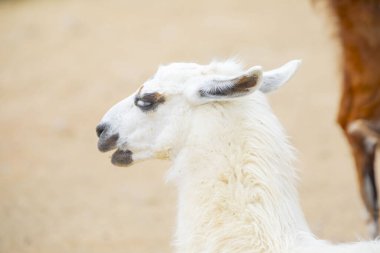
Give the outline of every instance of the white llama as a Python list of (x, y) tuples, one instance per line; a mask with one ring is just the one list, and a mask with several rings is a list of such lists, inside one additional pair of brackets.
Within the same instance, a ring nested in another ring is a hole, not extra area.
[(310, 231), (300, 208), (296, 186), (296, 171), (293, 165), (294, 153), (280, 124), (268, 105), (264, 93), (273, 91), (289, 80), (298, 67), (300, 61), (292, 61), (275, 70), (263, 72), (261, 67), (257, 66), (244, 71), (240, 65), (232, 61), (227, 61), (201, 65), (190, 63), (175, 63), (160, 67), (156, 74), (135, 93), (117, 104), (108, 111), (97, 128), (99, 138), (98, 147), (102, 152), (117, 149), (112, 156), (112, 163), (121, 166), (128, 166), (138, 161), (151, 158), (170, 159), (173, 164), (167, 177), (176, 183), (179, 193), (178, 222), (174, 243), (177, 253), (251, 253), (255, 252), (276, 253), (336, 253), (341, 252), (380, 253), (380, 242), (363, 242), (351, 244), (332, 245), (326, 242), (315, 239)]

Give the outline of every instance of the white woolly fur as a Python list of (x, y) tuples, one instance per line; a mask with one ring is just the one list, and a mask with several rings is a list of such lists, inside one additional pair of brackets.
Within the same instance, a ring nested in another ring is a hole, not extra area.
[[(237, 97), (199, 97), (199, 90), (211, 84), (214, 79), (227, 81), (248, 73), (232, 60), (225, 62), (216, 62), (206, 65), (176, 63), (161, 68), (152, 79), (146, 82), (140, 92), (147, 93), (157, 92), (166, 96), (166, 101), (151, 112), (143, 112), (133, 104), (136, 94), (119, 103), (108, 112), (102, 120), (102, 124), (108, 124), (111, 133), (119, 133), (117, 148), (130, 150), (134, 161), (156, 158), (170, 159), (173, 164), (168, 173), (168, 180), (174, 182), (178, 188), (178, 207), (177, 228), (173, 243), (177, 253), (350, 253), (380, 253), (380, 242), (364, 242), (336, 245), (316, 239), (309, 229), (300, 207), (296, 188), (297, 174), (293, 164), (294, 154), (280, 123), (272, 112), (264, 93), (276, 89), (291, 77), (299, 65), (298, 61), (291, 62), (276, 70), (261, 73), (261, 68), (254, 69), (258, 82), (247, 94), (241, 94)], [(219, 89), (236, 85), (232, 83)]]

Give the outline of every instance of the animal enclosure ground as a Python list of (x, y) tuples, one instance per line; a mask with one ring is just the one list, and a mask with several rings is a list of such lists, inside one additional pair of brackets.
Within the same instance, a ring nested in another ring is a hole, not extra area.
[(224, 58), (236, 56), (248, 65), (260, 64), (269, 70), (295, 58), (303, 58), (303, 65), (288, 85), (269, 97), (275, 110), (299, 152), (300, 183), (299, 187), (302, 206), (311, 228), (319, 237), (336, 241), (347, 241), (367, 237), (363, 219), (360, 215), (361, 206), (353, 166), (348, 147), (335, 121), (339, 92), (339, 85), (336, 47), (331, 37), (332, 29), (322, 10), (314, 10), (307, 1), (290, 0), (286, 1), (123, 1), (119, 0), (97, 1), (74, 0), (60, 1), (0, 1), (0, 129), (2, 138), (0, 145), (0, 252), (170, 252), (170, 236), (174, 228), (176, 200), (174, 187), (165, 184), (163, 179), (169, 163), (160, 161), (146, 162), (124, 169), (112, 166), (108, 154), (102, 154), (97, 151), (95, 128), (100, 118), (111, 105), (128, 95), (153, 73), (159, 64), (177, 61), (192, 61), (207, 63), (215, 57)]

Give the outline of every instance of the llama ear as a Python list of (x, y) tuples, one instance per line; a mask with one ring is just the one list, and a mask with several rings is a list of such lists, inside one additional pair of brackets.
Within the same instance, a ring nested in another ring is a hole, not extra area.
[(261, 66), (256, 66), (251, 68), (241, 75), (233, 78), (219, 78), (208, 81), (200, 86), (197, 90), (197, 102), (206, 103), (204, 102), (223, 100), (227, 100), (247, 95), (258, 89), (262, 82), (262, 76), (263, 74)]
[(284, 84), (291, 78), (298, 68), (301, 63), (301, 60), (293, 60), (276, 69), (269, 71), (264, 72), (263, 77), (263, 83), (260, 87), (260, 91), (264, 92), (265, 93), (271, 92), (277, 89)]

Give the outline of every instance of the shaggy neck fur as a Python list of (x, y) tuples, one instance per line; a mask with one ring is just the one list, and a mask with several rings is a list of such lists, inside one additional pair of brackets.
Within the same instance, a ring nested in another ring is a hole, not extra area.
[(237, 103), (233, 102), (201, 106), (198, 110), (192, 122), (196, 124), (203, 123), (198, 126), (193, 125), (185, 145), (176, 156), (171, 175), (177, 181), (179, 190), (179, 204), (178, 227), (175, 243), (179, 252), (208, 252), (285, 252), (289, 249), (293, 248), (298, 238), (306, 239), (309, 230), (306, 224), (299, 206), (297, 194), (295, 187), (296, 174), (292, 166), (293, 158), (293, 150), (289, 145), (279, 123), (272, 113), (261, 93), (255, 93), (255, 99), (246, 99)]
[(294, 155), (281, 126), (269, 107), (263, 94), (258, 92), (236, 102), (224, 102), (201, 106), (197, 110), (191, 121), (190, 131), (183, 147), (179, 149), (173, 157), (174, 163), (168, 178), (177, 183), (179, 194), (178, 223), (174, 244), (178, 253), (325, 253), (350, 253), (357, 252), (376, 253), (380, 252), (379, 242), (363, 242), (351, 244), (332, 245), (327, 242), (315, 239), (308, 227), (300, 207), (296, 187), (296, 172), (293, 166)]

